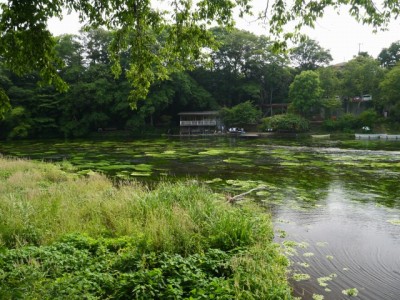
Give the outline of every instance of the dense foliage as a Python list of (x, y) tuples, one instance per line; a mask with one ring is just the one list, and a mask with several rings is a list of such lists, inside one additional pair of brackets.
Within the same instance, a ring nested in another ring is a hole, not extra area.
[(281, 114), (277, 115), (263, 119), (260, 128), (263, 131), (268, 131), (289, 132), (304, 132), (309, 130), (309, 122), (304, 118), (298, 115), (290, 114)]
[(250, 203), (234, 206), (226, 201), (223, 195), (217, 195), (197, 182), (161, 183), (152, 189), (135, 183), (114, 184), (103, 176), (92, 172), (85, 178), (79, 177), (73, 173), (70, 165), (63, 163), (62, 168), (48, 164), (0, 158), (0, 177), (3, 183), (0, 192), (0, 299), (91, 299), (95, 298), (124, 299), (130, 298), (141, 299), (211, 299), (290, 299), (290, 292), (286, 280), (286, 259), (272, 242), (273, 232), (268, 215)]
[(245, 127), (249, 125), (256, 125), (261, 117), (261, 111), (253, 105), (250, 101), (246, 101), (233, 107), (230, 109), (225, 107), (221, 110), (220, 114), (223, 121), (226, 126), (230, 127), (234, 126), (235, 127)]
[(290, 108), (294, 111), (306, 117), (309, 117), (313, 114), (318, 114), (321, 106), (321, 102), (322, 90), (320, 83), (319, 75), (315, 71), (309, 70), (303, 72), (296, 76), (289, 89), (289, 97), (291, 101), (291, 105)]
[[(149, 79), (148, 94), (143, 101), (132, 101), (132, 94), (141, 90), (132, 90), (132, 76), (141, 81), (132, 71), (132, 54), (128, 48), (119, 50), (120, 77), (116, 78), (111, 70), (115, 62), (115, 52), (111, 49), (115, 40), (115, 31), (102, 29), (88, 29), (79, 35), (63, 35), (52, 40), (54, 57), (58, 57), (60, 65), (55, 64), (58, 78), (69, 85), (69, 90), (61, 94), (53, 87), (40, 84), (43, 80), (42, 72), (27, 72), (32, 66), (19, 72), (13, 68), (4, 56), (0, 56), (0, 99), (10, 98), (11, 108), (7, 99), (0, 108), (0, 113), (5, 117), (0, 122), (0, 139), (51, 137), (82, 137), (98, 131), (127, 130), (137, 133), (177, 133), (178, 113), (184, 111), (217, 110), (224, 106), (229, 110), (250, 100), (266, 116), (284, 112), (276, 108), (291, 102), (292, 111), (311, 119), (321, 119), (337, 118), (346, 113), (357, 114), (372, 107), (378, 115), (386, 115), (387, 119), (380, 119), (394, 128), (399, 121), (398, 87), (395, 82), (395, 77), (398, 47), (396, 42), (383, 50), (377, 60), (362, 52), (344, 65), (321, 67), (330, 61), (330, 52), (319, 46), (317, 42), (309, 39), (299, 42), (289, 56), (273, 52), (274, 43), (269, 36), (257, 36), (245, 31), (217, 27), (210, 30), (207, 35), (217, 47), (207, 49), (208, 59), (191, 59), (192, 64), (189, 71), (169, 66), (168, 75)], [(243, 120), (227, 121), (226, 126), (236, 126), (245, 127), (253, 122), (254, 118), (245, 119), (253, 113), (243, 110)], [(361, 98), (369, 94), (372, 101), (361, 103), (353, 100)], [(154, 38), (158, 41), (166, 38), (162, 32), (154, 32)], [(304, 74), (311, 74), (310, 70), (316, 71), (312, 77)], [(133, 102), (137, 110), (130, 110)]]

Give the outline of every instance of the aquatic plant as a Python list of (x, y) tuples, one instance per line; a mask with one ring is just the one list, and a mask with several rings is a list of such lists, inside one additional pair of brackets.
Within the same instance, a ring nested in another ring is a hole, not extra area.
[(324, 296), (319, 294), (313, 294), (312, 297), (313, 300), (323, 300), (324, 298)]
[(305, 273), (294, 273), (292, 276), (292, 278), (296, 281), (302, 281), (310, 279), (310, 275)]
[(400, 225), (400, 219), (390, 219), (392, 220), (388, 220), (386, 221), (394, 225)]
[(305, 262), (297, 262), (298, 265), (302, 267), (307, 268), (311, 266), (307, 263)]
[(328, 285), (327, 282), (332, 280), (337, 277), (337, 274), (333, 273), (331, 275), (324, 277), (317, 278), (317, 280), (320, 286), (325, 287)]
[(356, 296), (358, 295), (358, 291), (357, 288), (348, 288), (350, 289), (342, 290), (343, 295), (344, 294), (345, 295), (352, 296)]

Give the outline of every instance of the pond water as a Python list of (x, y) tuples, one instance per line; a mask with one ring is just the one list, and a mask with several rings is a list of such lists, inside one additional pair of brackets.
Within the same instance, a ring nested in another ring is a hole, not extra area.
[(78, 168), (82, 174), (92, 171), (101, 171), (114, 178), (143, 180), (151, 184), (160, 180), (173, 180), (185, 178), (192, 178), (206, 182), (213, 189), (232, 195), (236, 195), (257, 187), (265, 187), (247, 196), (249, 200), (258, 202), (272, 215), (276, 234), (276, 240), (291, 261), (291, 281), (295, 295), (304, 299), (346, 299), (352, 297), (363, 299), (400, 299), (400, 142), (311, 140), (242, 139), (241, 138), (214, 138), (127, 139), (123, 140), (0, 142), (0, 154), (50, 161), (67, 160)]

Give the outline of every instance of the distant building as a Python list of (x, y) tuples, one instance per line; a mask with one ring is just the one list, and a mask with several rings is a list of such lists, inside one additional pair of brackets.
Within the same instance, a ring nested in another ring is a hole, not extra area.
[(202, 111), (198, 112), (182, 112), (178, 114), (180, 117), (180, 134), (206, 134), (215, 133), (220, 131), (224, 131), (224, 127), (220, 119), (219, 120), (219, 115), (218, 111)]

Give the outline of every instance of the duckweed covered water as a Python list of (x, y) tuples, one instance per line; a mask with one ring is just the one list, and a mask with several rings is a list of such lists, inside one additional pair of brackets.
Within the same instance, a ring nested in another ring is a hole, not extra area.
[[(291, 261), (290, 274), (295, 295), (301, 299), (400, 299), (400, 142), (392, 142), (350, 140), (346, 141), (278, 140), (261, 139), (251, 140), (220, 138), (162, 138), (164, 139), (70, 141), (0, 142), (0, 154), (49, 161), (66, 161), (79, 169), (81, 174), (89, 174), (93, 172), (103, 172), (116, 179), (125, 180), (135, 179), (151, 183), (160, 180), (174, 180), (191, 178), (205, 182), (217, 191), (233, 196), (260, 187), (264, 188), (244, 197), (243, 201), (256, 201), (272, 214), (276, 232), (275, 238)], [(8, 176), (0, 171), (0, 179)]]

